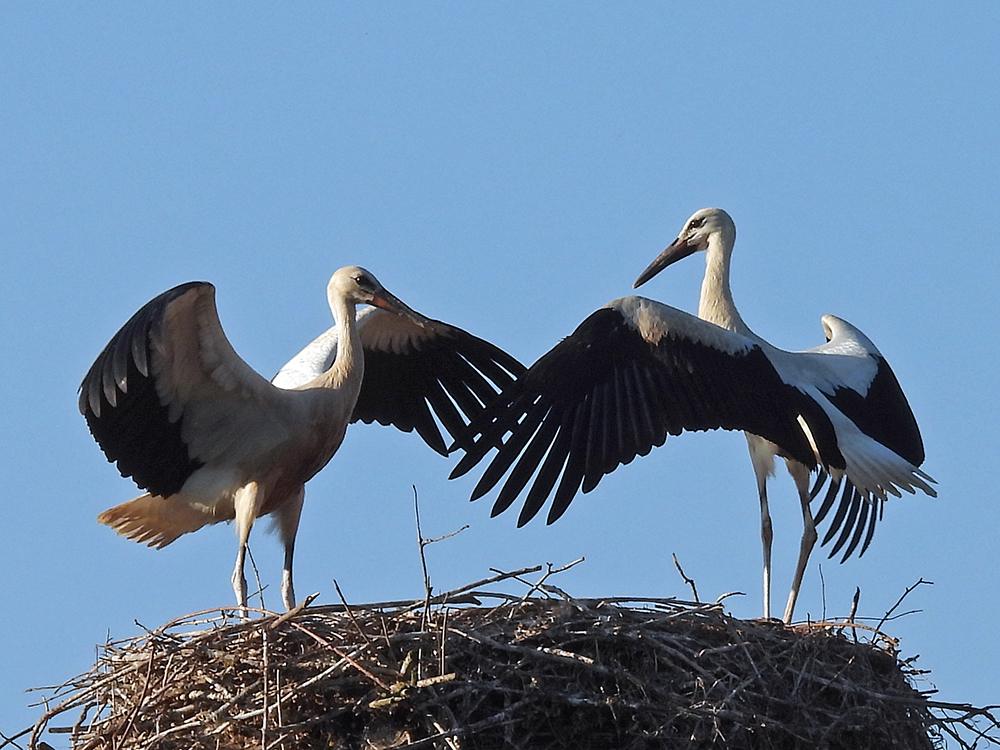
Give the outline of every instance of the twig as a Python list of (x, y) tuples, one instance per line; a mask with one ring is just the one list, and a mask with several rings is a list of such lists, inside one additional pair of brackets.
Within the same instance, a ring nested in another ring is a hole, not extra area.
[(916, 583), (907, 588), (897, 601), (886, 613), (876, 626), (876, 631), (880, 631), (882, 627), (890, 618), (892, 614), (909, 594), (918, 587), (925, 584), (929, 585), (933, 585), (934, 582), (926, 581), (921, 577)]
[(563, 591), (557, 587), (545, 584), (546, 580), (553, 575), (567, 570), (584, 561), (585, 558), (581, 557), (569, 563), (558, 568), (553, 568), (551, 563), (546, 563), (546, 570), (542, 577), (534, 585), (530, 584), (526, 581), (521, 581), (520, 577), (513, 577), (516, 579), (530, 586), (528, 592), (521, 597), (521, 601), (527, 601), (535, 591), (544, 591), (547, 593), (555, 593), (565, 600), (572, 601), (571, 597)]
[(716, 599), (715, 604), (720, 605), (724, 600), (734, 596), (745, 596), (747, 593), (740, 591), (731, 591), (733, 592), (728, 592), (721, 595)]
[(423, 575), (425, 595), (424, 597), (425, 619), (430, 617), (430, 611), (432, 600), (432, 588), (424, 550), (427, 545), (442, 541), (457, 535), (470, 527), (465, 525), (455, 531), (436, 538), (426, 539), (422, 536), (417, 489), (415, 485), (411, 485), (413, 490), (415, 520), (419, 553)]
[(148, 657), (146, 673), (138, 700), (136, 700), (134, 708), (130, 714), (124, 728), (120, 727), (118, 731), (115, 731), (112, 737), (112, 748), (117, 745), (116, 740), (120, 738), (124, 740), (130, 731), (148, 693), (149, 687), (151, 681), (152, 669), (156, 653), (156, 649), (151, 647)]
[(262, 674), (262, 693), (263, 706), (261, 718), (261, 748), (266, 748), (268, 744), (267, 740), (268, 728), (268, 696), (269, 684), (270, 660), (268, 636), (270, 628), (260, 628), (261, 638), (262, 660), (261, 670)]
[(338, 595), (342, 603), (344, 610), (350, 619), (356, 630), (366, 642), (370, 644), (370, 640), (359, 624), (350, 606), (346, 600), (342, 592), (336, 579), (332, 579)]
[[(852, 599), (851, 607), (848, 615), (845, 622), (853, 623), (857, 613), (860, 597), (860, 587), (856, 587), (856, 590)], [(853, 636), (857, 642), (857, 630), (852, 630)]]
[[(318, 591), (308, 596), (288, 611), (280, 615), (276, 616), (274, 620), (267, 624), (267, 628), (273, 630), (277, 628), (282, 624), (292, 618), (302, 613), (319, 595)], [(343, 598), (336, 580), (333, 581), (339, 595)], [(345, 607), (348, 605), (344, 602)]]
[(257, 591), (252, 594), (248, 598), (254, 596), (258, 596), (260, 601), (260, 607), (262, 610), (266, 610), (263, 593), (265, 588), (261, 581), (258, 569), (256, 565), (252, 551), (248, 543), (246, 547), (247, 556), (254, 574), (254, 578), (257, 586)]
[(672, 553), (673, 561), (677, 570), (679, 573), (683, 581), (691, 588), (693, 596), (695, 602), (700, 603), (700, 602), (695, 583), (693, 580), (686, 576), (677, 557), (676, 553)]
[[(498, 574), (430, 600), (442, 609), (427, 613), (427, 595), (389, 613), (382, 605), (349, 605), (337, 586), (342, 605), (270, 613), (251, 621), (233, 621), (230, 608), (187, 616), (130, 639), (106, 643), (93, 670), (57, 687), (32, 738), (47, 730), (69, 734), (73, 748), (105, 747), (116, 728), (118, 750), (155, 746), (160, 750), (226, 746), (236, 738), (269, 748), (307, 748), (311, 737), (322, 736), (325, 743), (364, 744), (359, 732), (367, 731), (397, 747), (548, 746), (554, 729), (566, 745), (639, 746), (660, 739), (665, 726), (696, 743), (734, 743), (748, 728), (762, 744), (821, 747), (848, 732), (878, 746), (887, 737), (901, 746), (924, 748), (918, 734), (928, 728), (966, 749), (1000, 741), (997, 706), (977, 708), (929, 700), (906, 681), (921, 673), (896, 656), (898, 644), (879, 630), (856, 620), (857, 603), (846, 622), (799, 623), (791, 627), (727, 616), (719, 604), (639, 597), (574, 598), (553, 584), (552, 574), (567, 569), (546, 565)], [(495, 590), (492, 583), (514, 580), (539, 594), (529, 599)], [(47, 727), (54, 715), (82, 709), (73, 727)], [(473, 607), (456, 606), (453, 600), (493, 599), (501, 604)], [(621, 743), (604, 742), (605, 721), (612, 721)], [(399, 666), (404, 653), (412, 666)], [(533, 584), (527, 574), (542, 572)]]
[[(498, 574), (489, 578), (482, 579), (473, 583), (458, 588), (437, 597), (437, 599), (442, 601), (447, 600), (454, 603), (458, 596), (468, 591), (472, 591), (482, 586), (488, 585), (506, 580), (530, 573), (537, 572), (542, 569), (542, 565), (536, 565), (509, 572), (498, 572)], [(409, 609), (412, 609), (412, 603)]]
[(12, 745), (20, 750), (24, 749), (15, 741), (19, 738), (31, 732), (31, 728), (27, 728), (16, 734), (10, 737), (7, 737), (0, 732), (0, 738), (4, 741), (0, 744), (0, 748)]
[(419, 512), (419, 506), (416, 486), (412, 484), (416, 528), (419, 554), (423, 574), (425, 613), (425, 618), (429, 617), (431, 596), (432, 594), (431, 583), (426, 561), (424, 549), (425, 545), (425, 541), (422, 535)]
[(825, 580), (822, 563), (818, 563), (818, 568), (821, 586), (821, 594), (822, 610), (821, 619), (826, 622), (827, 618), (827, 604)]

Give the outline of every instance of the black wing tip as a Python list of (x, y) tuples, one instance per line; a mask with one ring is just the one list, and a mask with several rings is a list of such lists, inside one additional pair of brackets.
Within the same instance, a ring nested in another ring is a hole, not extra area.
[(449, 328), (449, 333), (457, 338), (464, 338), (473, 342), (491, 355), (498, 363), (502, 365), (515, 376), (519, 375), (528, 369), (526, 366), (505, 350), (492, 342), (475, 335), (457, 326), (441, 323)]
[[(434, 334), (407, 348), (405, 357), (379, 349), (366, 351), (366, 373), (351, 421), (376, 422), (409, 432), (415, 430), (434, 451), (445, 456), (459, 449), (471, 450), (473, 434), (467, 428), (490, 404), (503, 389), (511, 384), (526, 368), (515, 358), (494, 344), (442, 321), (427, 319), (427, 325)], [(452, 441), (448, 446), (440, 430), (442, 426)], [(452, 474), (451, 479), (466, 472), (470, 467)]]
[(179, 423), (169, 421), (168, 409), (160, 401), (155, 386), (146, 368), (150, 354), (150, 336), (159, 325), (169, 305), (195, 288), (215, 289), (209, 282), (192, 281), (175, 286), (146, 303), (117, 331), (92, 364), (80, 385), (78, 406), (87, 423), (89, 431), (110, 462), (114, 462), (123, 477), (131, 477), (138, 487), (165, 496), (177, 492), (189, 476), (204, 464), (191, 458), (181, 437)]

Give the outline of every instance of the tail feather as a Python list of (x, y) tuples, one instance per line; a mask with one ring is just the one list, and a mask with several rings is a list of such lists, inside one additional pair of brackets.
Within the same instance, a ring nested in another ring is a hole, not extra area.
[(163, 497), (147, 493), (103, 512), (97, 516), (98, 522), (116, 530), (119, 535), (158, 549), (166, 546), (183, 534), (195, 531), (220, 519), (174, 497)]

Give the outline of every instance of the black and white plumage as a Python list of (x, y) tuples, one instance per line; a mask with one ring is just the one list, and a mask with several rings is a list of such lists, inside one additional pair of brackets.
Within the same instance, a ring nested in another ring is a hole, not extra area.
[[(356, 313), (356, 325), (364, 354), (364, 376), (350, 421), (394, 426), (404, 432), (416, 431), (427, 445), (445, 457), (450, 452), (437, 423), (443, 425), (453, 441), (465, 436), (467, 421), (497, 395), (497, 387), (508, 384), (526, 368), (501, 349), (457, 327), (416, 314), (402, 315), (379, 307), (366, 307)], [(311, 342), (281, 368), (271, 382), (282, 389), (294, 389), (312, 380), (331, 367), (337, 356), (339, 337), (337, 326), (332, 326)]]
[[(735, 226), (725, 211), (704, 208), (689, 219), (679, 237), (639, 276), (636, 287), (676, 260), (705, 249), (707, 264), (698, 317), (635, 295), (616, 300), (594, 313), (515, 381), (469, 427), (476, 440), (452, 473), (452, 478), (467, 473), (495, 447), (499, 447), (472, 493), (475, 500), (502, 483), (492, 513), (502, 513), (528, 487), (518, 526), (533, 518), (551, 495), (548, 523), (558, 520), (579, 490), (590, 492), (602, 477), (685, 430), (743, 430), (747, 436), (760, 495), (764, 557), (764, 615), (770, 617), (770, 519), (765, 483), (774, 470), (774, 456), (784, 457), (799, 492), (805, 526), (796, 573), (783, 619), (790, 622), (802, 576), (816, 537), (809, 501), (828, 475), (832, 478), (825, 509), (842, 493), (834, 526), (853, 549), (865, 533), (869, 542), (876, 512), (870, 506), (905, 491), (921, 490), (933, 496), (932, 479), (919, 468), (925, 456), (917, 424), (891, 369), (871, 341), (849, 323), (828, 314), (821, 319), (828, 343), (805, 352), (788, 352), (771, 346), (742, 323), (729, 288), (729, 261), (735, 241)], [(809, 491), (810, 472), (821, 473), (814, 492)]]
[[(235, 519), (239, 546), (232, 582), (239, 606), (246, 606), (247, 591), (243, 568), (247, 540), (255, 518), (273, 515), (285, 549), (281, 594), (286, 607), (293, 607), (292, 557), (306, 482), (326, 465), (337, 450), (351, 421), (374, 421), (416, 431), (436, 452), (447, 453), (435, 416), (454, 439), (472, 416), (525, 368), (499, 348), (460, 329), (418, 314), (385, 290), (369, 272), (357, 267), (344, 267), (332, 275), (327, 293), (335, 325), (284, 367), (273, 385), (238, 357), (221, 328), (212, 284), (193, 282), (171, 289), (146, 304), (126, 323), (97, 358), (81, 384), (79, 406), (97, 443), (125, 477), (131, 477), (145, 494), (102, 513), (97, 519), (132, 539), (159, 548), (205, 525)], [(375, 306), (356, 315), (356, 304)]]

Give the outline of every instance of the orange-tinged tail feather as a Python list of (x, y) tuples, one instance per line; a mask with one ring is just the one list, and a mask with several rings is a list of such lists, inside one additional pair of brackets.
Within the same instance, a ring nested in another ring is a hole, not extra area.
[(97, 521), (114, 529), (120, 535), (158, 549), (168, 545), (183, 534), (195, 531), (205, 525), (221, 520), (173, 497), (156, 496), (147, 493), (103, 512), (97, 516)]

